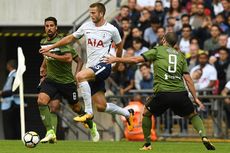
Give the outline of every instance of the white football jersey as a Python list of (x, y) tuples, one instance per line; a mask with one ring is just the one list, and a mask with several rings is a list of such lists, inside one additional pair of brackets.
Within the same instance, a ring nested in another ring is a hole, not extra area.
[(115, 27), (111, 24), (107, 22), (103, 25), (99, 27), (96, 27), (94, 23), (91, 21), (84, 23), (83, 25), (79, 27), (77, 31), (73, 33), (73, 36), (78, 39), (82, 37), (83, 36), (85, 36), (86, 41), (87, 59), (86, 67), (90, 67), (94, 66), (99, 63), (103, 56), (107, 55), (110, 51), (112, 41), (116, 44), (120, 43), (121, 42), (121, 38), (117, 28)]

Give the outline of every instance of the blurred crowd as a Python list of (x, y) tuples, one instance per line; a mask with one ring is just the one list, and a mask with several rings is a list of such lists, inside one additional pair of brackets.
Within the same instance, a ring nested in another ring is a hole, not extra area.
[[(128, 4), (120, 7), (119, 14), (110, 22), (118, 28), (123, 40), (124, 48), (124, 56), (137, 56), (154, 47), (161, 44), (161, 39), (166, 32), (175, 32), (179, 35), (178, 49), (185, 54), (187, 61), (190, 73), (198, 90), (201, 90), (207, 88), (216, 88), (218, 94), (224, 89), (225, 85), (230, 79), (230, 57), (229, 53), (230, 45), (230, 4), (229, 0), (128, 0)], [(153, 71), (151, 63), (146, 63), (137, 66), (135, 65), (120, 64), (117, 72), (114, 72), (111, 76), (119, 88), (118, 94), (122, 95), (127, 94), (130, 89), (152, 89), (153, 87), (152, 83), (154, 80), (153, 75)]]

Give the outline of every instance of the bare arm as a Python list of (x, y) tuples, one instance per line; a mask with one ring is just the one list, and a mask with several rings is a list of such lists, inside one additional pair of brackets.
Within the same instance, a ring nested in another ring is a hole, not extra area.
[(205, 108), (201, 101), (197, 98), (196, 93), (196, 89), (195, 89), (193, 81), (190, 75), (188, 74), (184, 74), (183, 77), (188, 87), (188, 88), (192, 95), (194, 99), (194, 101), (203, 111)]
[(66, 53), (63, 55), (58, 55), (53, 53), (47, 52), (46, 52), (42, 54), (47, 56), (50, 57), (51, 57), (63, 62), (72, 62), (72, 54), (70, 53)]
[(43, 60), (43, 61), (40, 67), (40, 75), (41, 77), (45, 77), (46, 75), (46, 61), (44, 57)]
[(74, 60), (77, 64), (75, 75), (80, 71), (81, 71), (82, 68), (84, 63), (83, 64), (83, 60), (78, 56), (77, 55), (74, 59)]
[(41, 53), (47, 52), (52, 49), (55, 48), (66, 45), (70, 43), (75, 40), (75, 37), (71, 34), (63, 38), (59, 41), (52, 45), (44, 48), (42, 48), (38, 51)]
[(121, 57), (123, 58), (119, 57), (110, 56), (108, 57), (104, 57), (104, 61), (107, 63), (115, 63), (119, 62), (124, 63), (130, 63), (130, 64), (134, 63), (138, 63), (145, 62), (145, 59), (141, 56), (126, 57)]

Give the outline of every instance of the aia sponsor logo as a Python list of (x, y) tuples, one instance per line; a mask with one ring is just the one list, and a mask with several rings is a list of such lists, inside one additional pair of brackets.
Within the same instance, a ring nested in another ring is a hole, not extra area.
[(88, 39), (88, 43), (87, 41), (88, 45), (90, 45), (94, 47), (104, 47), (103, 41), (102, 40), (92, 39)]

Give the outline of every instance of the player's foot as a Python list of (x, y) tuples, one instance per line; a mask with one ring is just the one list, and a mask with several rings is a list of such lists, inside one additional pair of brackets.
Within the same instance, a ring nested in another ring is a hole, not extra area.
[(81, 115), (74, 118), (75, 121), (80, 122), (85, 122), (87, 120), (91, 119), (92, 121), (93, 117), (93, 114), (86, 114), (88, 113)]
[(209, 141), (207, 137), (203, 137), (202, 140), (203, 143), (207, 150), (215, 150), (215, 146)]
[(94, 142), (98, 142), (100, 138), (99, 132), (97, 130), (96, 123), (93, 122), (93, 127), (90, 129), (91, 137), (93, 141)]
[(130, 115), (128, 118), (126, 118), (128, 125), (128, 130), (131, 131), (133, 130), (134, 126), (134, 121), (133, 123), (134, 117), (134, 110), (132, 109), (127, 110), (129, 111)]
[(85, 128), (89, 128), (89, 125), (85, 122), (81, 122)]
[(57, 142), (56, 135), (54, 131), (55, 130), (50, 130), (48, 131), (47, 131), (46, 135), (43, 139), (42, 138), (40, 142), (43, 143), (48, 143), (46, 142), (52, 143), (56, 143)]
[(148, 150), (152, 150), (151, 145), (151, 143), (146, 143), (142, 146), (143, 147), (138, 149), (140, 150), (147, 151)]

